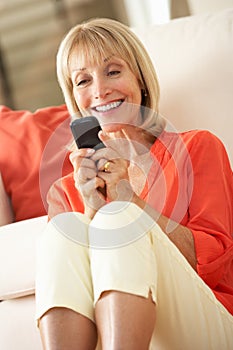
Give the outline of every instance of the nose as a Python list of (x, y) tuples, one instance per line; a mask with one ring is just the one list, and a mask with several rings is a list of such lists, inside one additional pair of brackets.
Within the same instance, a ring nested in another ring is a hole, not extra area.
[(105, 80), (106, 79), (101, 78), (97, 78), (94, 83), (94, 98), (97, 99), (102, 99), (111, 93), (112, 90), (109, 85)]

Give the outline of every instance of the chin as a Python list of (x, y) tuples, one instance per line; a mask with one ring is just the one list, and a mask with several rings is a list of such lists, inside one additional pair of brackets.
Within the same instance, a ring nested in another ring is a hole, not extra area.
[(102, 127), (103, 131), (107, 133), (120, 131), (126, 127), (126, 124), (114, 123), (110, 124), (108, 124), (102, 125)]

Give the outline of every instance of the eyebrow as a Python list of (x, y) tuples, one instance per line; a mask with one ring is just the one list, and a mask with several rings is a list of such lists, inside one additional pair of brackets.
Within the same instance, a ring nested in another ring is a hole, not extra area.
[(86, 70), (88, 68), (84, 67), (83, 68), (79, 68), (71, 70), (71, 74), (75, 73), (76, 72), (81, 72)]
[[(105, 63), (109, 61), (114, 55), (115, 54), (112, 54), (108, 56), (109, 57), (104, 58), (103, 62)], [(72, 71), (73, 72), (81, 71), (80, 72), (87, 70), (87, 68), (85, 67), (81, 67), (83, 68), (78, 68)]]

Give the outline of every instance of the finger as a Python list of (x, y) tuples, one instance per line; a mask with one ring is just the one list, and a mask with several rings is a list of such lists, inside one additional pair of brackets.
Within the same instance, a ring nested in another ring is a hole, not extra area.
[(97, 162), (96, 166), (97, 164), (97, 170), (99, 171), (103, 171), (104, 170), (104, 166), (108, 160), (104, 158), (102, 158)]
[(104, 180), (99, 177), (96, 176), (88, 181), (84, 184), (79, 187), (83, 189), (83, 191), (82, 192), (88, 197), (93, 195), (94, 191), (99, 187), (103, 188), (105, 185), (105, 184)]
[(97, 168), (98, 170), (99, 171), (107, 173), (117, 173), (120, 175), (118, 176), (123, 176), (125, 174), (129, 175), (128, 174), (128, 170), (130, 163), (128, 160), (120, 158), (116, 159), (110, 160), (101, 160), (101, 162), (100, 167)]
[(80, 169), (79, 168), (83, 167), (85, 168), (96, 169), (96, 165), (94, 161), (93, 160), (89, 158), (77, 157), (78, 158), (73, 158), (73, 160), (72, 164), (74, 168), (75, 173), (76, 172)]
[(101, 171), (104, 171), (106, 173), (111, 173), (111, 168), (112, 162), (111, 161), (107, 161), (103, 166), (103, 170)]
[(98, 177), (102, 179), (103, 180), (105, 184), (114, 183), (118, 181), (119, 179), (118, 175), (117, 177), (115, 173), (111, 173), (99, 172), (98, 175)]
[(109, 133), (107, 133), (102, 130), (100, 132), (99, 130), (98, 136), (103, 143), (105, 144), (110, 138), (110, 137)]
[(102, 130), (101, 130), (98, 135), (102, 142), (104, 143), (108, 143), (108, 141), (118, 139), (125, 138), (125, 132), (124, 134), (122, 130), (115, 131), (117, 132), (108, 133)]
[[(123, 129), (118, 131), (113, 133), (108, 133), (102, 132), (101, 131), (100, 136), (106, 147), (105, 152), (107, 152), (106, 150), (110, 149), (114, 152), (116, 152), (118, 156), (121, 155), (121, 157), (127, 155), (127, 159), (130, 153), (129, 150), (131, 146), (131, 140), (127, 138), (126, 139), (126, 134)], [(114, 155), (114, 153), (112, 157), (108, 156), (108, 159), (113, 159)], [(105, 158), (107, 158), (107, 157), (106, 153), (105, 154)]]
[(134, 195), (134, 192), (131, 186), (129, 181), (125, 179), (122, 179), (119, 181), (114, 185), (109, 184), (106, 188), (107, 188), (107, 196), (109, 200), (117, 200), (122, 201), (120, 200), (127, 201), (131, 202)]
[(118, 159), (109, 160), (105, 159), (100, 159), (97, 164), (97, 170), (103, 172), (110, 173), (117, 169), (116, 168), (114, 165), (116, 165), (118, 161)]
[(69, 158), (72, 164), (74, 160), (80, 157), (87, 158), (92, 156), (95, 152), (95, 150), (90, 148), (85, 148), (87, 149), (82, 148), (84, 149), (79, 149), (74, 151), (70, 153)]
[(101, 159), (110, 160), (121, 158), (120, 157), (119, 153), (115, 150), (111, 149), (113, 148), (106, 147), (106, 148), (99, 149), (99, 150), (95, 152), (96, 153), (92, 155), (91, 158), (93, 161), (97, 162)]
[(96, 177), (97, 173), (97, 171), (95, 169), (80, 167), (76, 174), (75, 175), (76, 180), (80, 181), (81, 182), (85, 182)]

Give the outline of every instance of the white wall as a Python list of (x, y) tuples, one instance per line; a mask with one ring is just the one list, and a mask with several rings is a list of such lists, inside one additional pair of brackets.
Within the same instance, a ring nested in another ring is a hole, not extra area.
[(136, 27), (145, 25), (167, 23), (170, 19), (170, 0), (125, 0), (125, 6), (129, 21), (129, 26)]
[(233, 7), (233, 0), (187, 0), (188, 5), (191, 13), (193, 14), (197, 14), (207, 12), (214, 12), (219, 11), (223, 9)]

